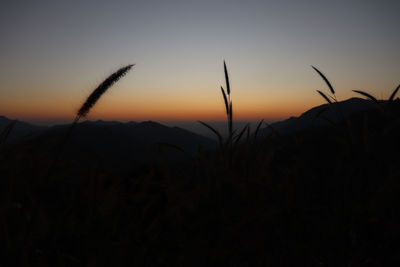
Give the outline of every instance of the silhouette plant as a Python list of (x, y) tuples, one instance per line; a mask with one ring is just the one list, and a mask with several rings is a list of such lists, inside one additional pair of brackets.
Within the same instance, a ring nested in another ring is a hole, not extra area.
[(88, 97), (77, 112), (76, 116), (68, 130), (65, 136), (63, 141), (61, 142), (60, 147), (55, 158), (54, 164), (56, 164), (63, 150), (65, 145), (69, 138), (71, 134), (73, 129), (79, 121), (82, 118), (86, 117), (89, 112), (100, 98), (107, 90), (127, 73), (135, 64), (131, 64), (121, 68), (112, 74), (101, 83), (98, 86)]
[[(332, 104), (331, 98), (334, 102), (337, 102), (337, 97), (336, 99), (335, 91), (333, 87), (329, 81), (323, 73), (316, 68), (317, 67), (312, 66), (312, 67), (322, 78), (326, 83), (328, 85), (329, 89), (332, 94), (332, 96), (329, 96), (329, 97), (321, 91), (317, 90), (318, 93), (330, 104)], [(328, 98), (330, 97), (331, 99)]]
[[(219, 131), (214, 128), (208, 124), (202, 121), (198, 121), (208, 128), (217, 136), (219, 143), (221, 151), (224, 154), (227, 146), (228, 147), (229, 164), (232, 165), (233, 153), (233, 142), (235, 131), (233, 131), (233, 112), (231, 94), (230, 84), (229, 77), (226, 64), (224, 60), (224, 73), (226, 85), (226, 91), (221, 85), (221, 91), (224, 101), (226, 111), (227, 119), (228, 133), (228, 137), (225, 143), (222, 136)], [(238, 142), (242, 136), (244, 132), (248, 126), (245, 127), (240, 134), (236, 137), (236, 142)]]
[(131, 64), (121, 68), (112, 74), (106, 79), (92, 92), (78, 111), (73, 123), (77, 123), (80, 119), (86, 117), (89, 112), (91, 109), (100, 98), (107, 90), (127, 73), (134, 65), (135, 64)]
[[(331, 95), (326, 94), (319, 90), (316, 90), (327, 102), (329, 105), (323, 108), (318, 112), (316, 117), (317, 117), (321, 116), (324, 112), (333, 106), (333, 105), (338, 103), (337, 97), (336, 96), (335, 91), (332, 85), (325, 75), (318, 69), (316, 67), (312, 66), (311, 66), (320, 76), (325, 82), (327, 85), (331, 93)], [(335, 124), (334, 122), (326, 118), (324, 119), (330, 122), (328, 123)], [(344, 116), (339, 116), (342, 117)]]
[[(202, 121), (197, 121), (206, 127), (213, 132), (216, 136), (218, 140), (219, 145), (222, 156), (228, 156), (229, 166), (232, 167), (233, 163), (233, 158), (235, 153), (240, 153), (239, 150), (242, 138), (247, 131), (247, 136), (244, 148), (244, 151), (247, 151), (251, 143), (250, 138), (250, 124), (245, 125), (237, 134), (238, 129), (233, 129), (233, 107), (231, 95), (231, 90), (229, 76), (226, 63), (224, 60), (224, 74), (226, 86), (226, 91), (223, 86), (220, 86), (226, 112), (227, 120), (228, 136), (225, 141), (220, 132), (216, 129), (210, 125)], [(258, 124), (252, 137), (254, 145), (257, 141), (257, 137), (260, 129), (263, 124), (263, 119)]]
[(370, 94), (366, 92), (358, 90), (353, 90), (353, 92), (357, 93), (364, 96), (368, 99), (376, 104), (380, 108), (385, 112), (387, 111), (387, 107), (388, 107), (393, 103), (394, 99), (400, 88), (400, 85), (398, 85), (387, 100), (388, 101), (383, 102), (383, 103), (378, 100), (377, 98)]
[(46, 179), (48, 179), (51, 175), (51, 174), (59, 160), (59, 159), (70, 136), (74, 127), (76, 126), (80, 119), (86, 117), (89, 112), (100, 98), (107, 90), (127, 73), (135, 64), (131, 64), (121, 68), (112, 74), (101, 83), (98, 86), (89, 96), (79, 109), (74, 120), (71, 125), (68, 129), (66, 134), (59, 146), (56, 153), (55, 159), (51, 168), (50, 169)]
[[(44, 176), (43, 180), (46, 185), (52, 176), (70, 136), (74, 127), (78, 123), (80, 119), (86, 117), (91, 109), (100, 98), (107, 90), (127, 73), (134, 65), (132, 64), (121, 68), (112, 74), (101, 83), (89, 96), (77, 112), (76, 116), (64, 137), (58, 145), (54, 159), (48, 170)], [(38, 214), (39, 206), (44, 204), (40, 202), (45, 200), (39, 198), (39, 203), (38, 204), (33, 212), (33, 215), (29, 222), (26, 230), (24, 239), (26, 240), (29, 236), (31, 234), (32, 228)], [(44, 195), (45, 193), (43, 190), (40, 195)]]
[(229, 78), (227, 69), (225, 61), (224, 62), (224, 71), (226, 84), (227, 94), (226, 94), (224, 89), (221, 85), (221, 91), (223, 95), (226, 109), (227, 118), (229, 134), (229, 140), (231, 146), (233, 133), (232, 130), (233, 121), (232, 116), (232, 105), (231, 94)]
[(397, 87), (392, 93), (388, 100), (389, 104), (393, 103), (395, 97), (400, 88), (400, 83)]
[[(334, 88), (324, 74), (319, 70), (316, 67), (312, 66), (312, 67), (322, 78), (326, 83), (329, 88), (329, 89), (332, 94), (331, 96), (326, 94), (319, 90), (316, 90), (330, 105), (338, 102), (336, 97)], [(353, 90), (353, 92), (357, 93), (365, 97), (370, 100), (376, 104), (380, 107), (383, 108), (382, 104), (381, 103), (377, 98), (370, 94), (366, 92), (359, 90)], [(387, 100), (385, 103), (389, 105), (392, 104), (396, 95), (400, 89), (400, 85), (398, 85)], [(326, 110), (327, 109), (323, 109), (322, 108), (321, 113)]]

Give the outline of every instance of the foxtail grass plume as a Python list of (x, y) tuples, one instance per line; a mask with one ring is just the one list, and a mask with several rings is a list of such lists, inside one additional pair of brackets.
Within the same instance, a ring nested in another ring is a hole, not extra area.
[[(60, 142), (58, 143), (58, 147), (52, 163), (43, 178), (44, 184), (48, 183), (53, 175), (57, 165), (74, 128), (82, 117), (86, 117), (90, 110), (104, 93), (115, 83), (127, 73), (135, 64), (131, 64), (121, 68), (112, 74), (106, 79), (92, 92), (78, 111), (74, 120), (64, 136)], [(25, 239), (29, 236), (33, 228), (33, 225), (39, 212), (40, 205), (36, 205), (32, 213), (32, 218), (28, 224), (27, 229), (25, 233)], [(39, 198), (39, 202), (43, 202), (46, 201), (42, 198)]]
[(127, 73), (134, 65), (135, 64), (131, 64), (121, 68), (112, 74), (106, 79), (92, 92), (84, 103), (80, 108), (77, 113), (74, 123), (78, 122), (80, 118), (86, 117), (90, 110), (104, 93), (115, 83)]

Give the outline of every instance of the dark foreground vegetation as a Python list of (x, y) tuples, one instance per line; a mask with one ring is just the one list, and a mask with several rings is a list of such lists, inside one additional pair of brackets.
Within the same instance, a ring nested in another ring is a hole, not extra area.
[[(333, 122), (331, 126), (306, 130), (283, 136), (273, 130), (261, 138), (246, 131), (236, 133), (237, 138), (228, 138), (219, 149), (212, 151), (199, 151), (195, 156), (187, 155), (185, 160), (171, 161), (161, 155), (146, 163), (134, 163), (123, 172), (86, 151), (74, 148), (65, 153), (76, 157), (61, 156), (54, 167), (54, 151), (48, 147), (36, 148), (28, 142), (3, 145), (0, 152), (0, 232), (1, 250), (0, 261), (2, 266), (400, 266), (400, 101), (392, 99), (388, 101), (376, 101), (376, 107)], [(328, 107), (334, 110), (336, 102), (332, 101)], [(232, 109), (227, 108), (228, 120)], [(229, 108), (230, 96), (225, 99)], [(235, 142), (241, 133), (241, 142)], [(171, 145), (168, 149), (181, 149)]]

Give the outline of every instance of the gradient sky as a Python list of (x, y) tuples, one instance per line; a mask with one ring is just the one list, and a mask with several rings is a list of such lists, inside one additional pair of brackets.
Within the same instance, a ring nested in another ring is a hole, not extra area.
[(325, 102), (314, 90), (328, 91), (326, 85), (309, 65), (317, 66), (329, 78), (336, 90), (338, 99), (343, 100), (356, 95), (350, 90), (364, 90), (380, 98), (387, 98), (400, 82), (400, 38), (399, 21), (400, 1), (301, 1), (254, 1), (250, 0), (234, 1), (151, 1), (87, 1), (47, 1), (37, 0), (33, 1), (3, 0), (0, 11), (0, 114), (16, 119), (48, 123), (72, 120), (76, 111), (97, 84), (120, 67), (132, 63), (136, 64), (132, 71), (105, 94), (90, 113), (88, 119), (145, 120), (169, 121), (184, 120), (224, 120), (224, 108), (219, 86), (224, 85), (223, 60), (227, 61), (231, 81), (235, 120), (274, 120), (300, 114), (309, 108)]

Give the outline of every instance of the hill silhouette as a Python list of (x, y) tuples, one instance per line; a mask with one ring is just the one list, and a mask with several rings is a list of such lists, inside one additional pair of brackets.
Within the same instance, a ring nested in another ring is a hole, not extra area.
[[(339, 122), (357, 113), (363, 112), (377, 108), (375, 104), (370, 101), (356, 97), (335, 103), (333, 105), (325, 104), (317, 106), (305, 112), (298, 117), (290, 117), (289, 119), (277, 122), (271, 124), (272, 128), (280, 134), (286, 135), (300, 131), (314, 129), (324, 127), (331, 127), (333, 123)], [(264, 137), (271, 132), (271, 127), (266, 127), (260, 130), (260, 136)]]
[[(123, 123), (115, 121), (100, 121), (87, 121), (77, 124), (68, 142), (64, 157), (74, 157), (78, 154), (86, 153), (88, 158), (95, 157), (107, 162), (118, 162), (121, 164), (126, 164), (130, 162), (146, 162), (155, 158), (161, 153), (169, 159), (178, 160), (184, 159), (196, 153), (198, 149), (209, 150), (216, 147), (216, 141), (191, 132), (178, 127), (169, 127), (156, 122), (149, 121), (141, 122), (131, 122)], [(50, 127), (41, 127), (26, 123), (18, 122), (16, 132), (12, 131), (10, 141), (14, 142), (19, 139), (26, 145), (30, 146), (32, 150), (48, 148), (53, 146), (62, 139), (70, 125), (58, 125)], [(8, 125), (12, 121), (3, 117), (3, 125)]]
[[(45, 126), (40, 126), (25, 122), (21, 121), (16, 121), (16, 122), (8, 138), (9, 141), (13, 141), (17, 140), (21, 138), (28, 138), (34, 136), (43, 132), (49, 127)], [(0, 115), (0, 133), (13, 121), (1, 115)]]
[[(91, 122), (87, 121), (78, 124), (74, 130), (69, 142), (72, 146), (76, 146), (93, 151), (94, 153), (109, 157), (116, 160), (144, 160), (159, 152), (159, 143), (174, 144), (192, 156), (199, 148), (206, 149), (214, 148), (216, 144), (213, 140), (207, 138), (177, 127), (168, 127), (156, 122), (148, 121), (138, 123), (134, 122), (123, 123), (117, 122), (107, 122), (101, 121)], [(45, 134), (50, 136), (60, 134), (69, 126), (55, 126), (48, 129)], [(171, 148), (167, 150), (168, 157), (172, 158), (184, 156), (179, 152)]]
[[(114, 139), (114, 141), (109, 140), (108, 142), (115, 142), (116, 146), (122, 145), (124, 138), (129, 138), (140, 141), (136, 144), (139, 151), (144, 143), (159, 142), (165, 142), (178, 145), (189, 150), (188, 152), (192, 153), (196, 151), (189, 143), (197, 143), (207, 148), (213, 147), (213, 142), (203, 136), (178, 127), (168, 127), (156, 122), (149, 121), (145, 122), (136, 122), (132, 121), (125, 123), (117, 121), (108, 121), (98, 120), (96, 121), (85, 121), (79, 124), (79, 129), (75, 136), (82, 134), (81, 141), (86, 141), (89, 145), (92, 141), (94, 146), (99, 145), (100, 140), (106, 143), (106, 137), (109, 133), (109, 139)], [(332, 122), (338, 122), (356, 113), (365, 111), (375, 109), (376, 105), (370, 101), (359, 98), (350, 98), (350, 99), (338, 102), (327, 110), (328, 104), (324, 104), (310, 109), (298, 117), (291, 117), (285, 120), (272, 123), (271, 126), (278, 132), (285, 135), (304, 130), (309, 129), (332, 126)], [(20, 121), (18, 121), (10, 136), (14, 140), (23, 137), (33, 136), (40, 133), (55, 133), (63, 128), (67, 128), (69, 125), (57, 125), (52, 127), (40, 126)], [(4, 116), (0, 116), (0, 132), (12, 121)], [(260, 129), (259, 137), (265, 137), (271, 130), (268, 126)], [(132, 148), (133, 142), (128, 142), (125, 144)], [(122, 140), (117, 140), (119, 139), (117, 135), (121, 135)], [(96, 130), (102, 131), (94, 134)], [(327, 111), (321, 112), (324, 108)]]

